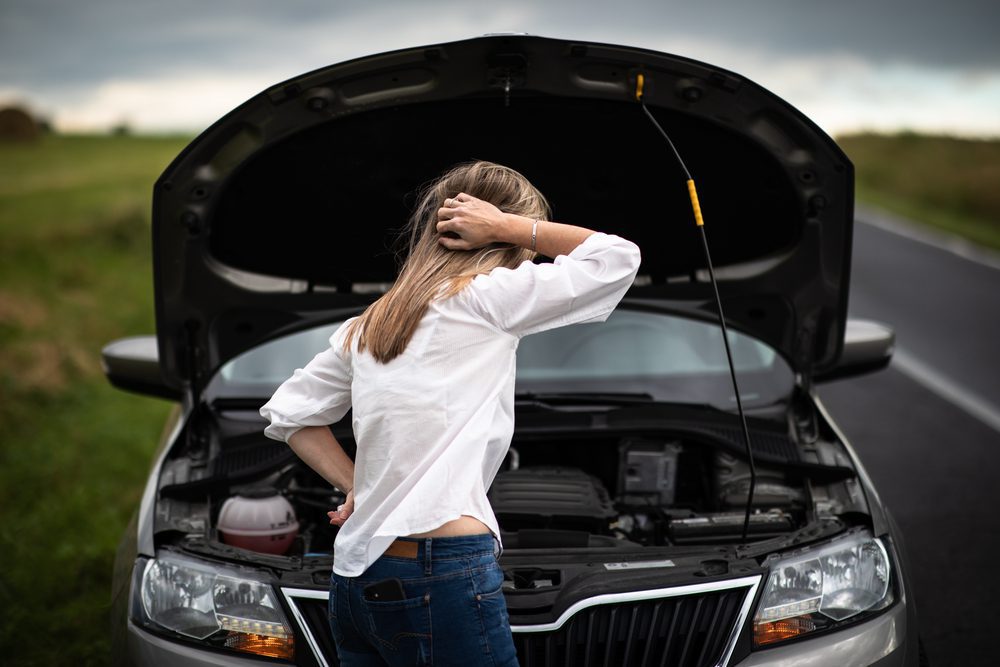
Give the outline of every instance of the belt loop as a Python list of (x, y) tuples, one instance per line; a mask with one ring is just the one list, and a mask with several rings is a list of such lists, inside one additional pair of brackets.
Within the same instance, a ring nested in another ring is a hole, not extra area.
[(432, 573), (431, 563), (432, 559), (432, 537), (428, 537), (425, 541), (424, 560), (425, 558), (425, 576), (430, 576)]

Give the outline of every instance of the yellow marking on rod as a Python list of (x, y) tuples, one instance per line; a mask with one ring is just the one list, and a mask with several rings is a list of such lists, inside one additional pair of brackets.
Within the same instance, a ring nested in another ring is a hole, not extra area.
[(637, 76), (636, 89), (635, 95), (637, 101), (642, 99), (644, 80), (644, 75), (640, 72)]
[(688, 189), (697, 226), (703, 226), (703, 219), (694, 180), (690, 178), (687, 182)]

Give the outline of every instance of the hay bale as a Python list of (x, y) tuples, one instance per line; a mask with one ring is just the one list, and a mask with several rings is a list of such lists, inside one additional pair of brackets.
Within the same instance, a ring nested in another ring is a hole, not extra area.
[(42, 133), (38, 122), (25, 108), (15, 106), (11, 106), (0, 109), (0, 141), (14, 141), (29, 142), (37, 140)]

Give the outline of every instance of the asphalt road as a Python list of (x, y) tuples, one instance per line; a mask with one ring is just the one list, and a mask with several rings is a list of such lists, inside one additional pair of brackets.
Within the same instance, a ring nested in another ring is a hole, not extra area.
[[(1000, 262), (990, 255), (967, 257), (879, 226), (859, 222), (855, 228), (850, 315), (889, 323), (897, 332), (897, 355), (888, 370), (867, 376), (821, 386), (819, 395), (853, 445), (903, 532), (925, 646), (934, 666), (998, 664), (995, 634), (1000, 624), (1000, 575), (994, 567), (993, 556), (1000, 552), (1000, 346)], [(859, 211), (859, 219), (880, 220), (876, 214)]]

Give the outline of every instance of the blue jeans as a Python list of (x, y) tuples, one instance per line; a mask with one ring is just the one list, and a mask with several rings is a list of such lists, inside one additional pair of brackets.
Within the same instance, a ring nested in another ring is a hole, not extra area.
[[(341, 664), (345, 667), (434, 665), (518, 667), (502, 585), (504, 577), (497, 560), (498, 549), (491, 533), (447, 537), (397, 538), (419, 543), (416, 559), (383, 554), (359, 577), (345, 577), (332, 572), (328, 612), (331, 629)], [(396, 601), (371, 601), (364, 598), (363, 589), (366, 585), (392, 577), (398, 577), (403, 583), (405, 599)]]

